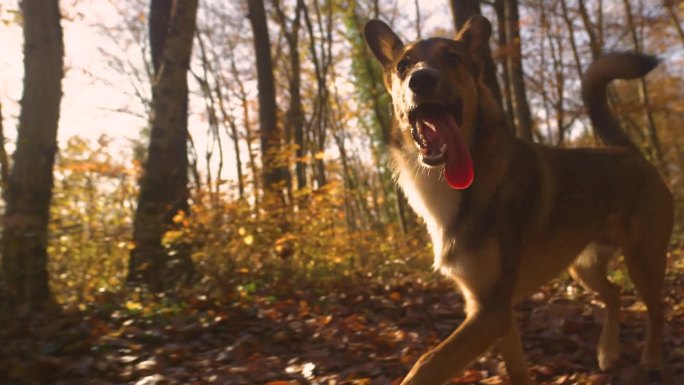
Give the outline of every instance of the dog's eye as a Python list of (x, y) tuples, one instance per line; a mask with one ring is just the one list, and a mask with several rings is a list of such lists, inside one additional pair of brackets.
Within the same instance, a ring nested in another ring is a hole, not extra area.
[(410, 61), (408, 58), (404, 58), (397, 63), (397, 72), (400, 74), (404, 74), (410, 65)]

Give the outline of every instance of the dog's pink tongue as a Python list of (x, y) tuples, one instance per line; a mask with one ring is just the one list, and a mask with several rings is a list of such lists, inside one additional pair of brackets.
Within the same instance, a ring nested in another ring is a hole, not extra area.
[(437, 132), (443, 142), (447, 145), (444, 172), (445, 178), (450, 187), (457, 189), (464, 189), (470, 186), (474, 178), (474, 173), (472, 161), (468, 147), (463, 137), (457, 124), (450, 113), (424, 119), (432, 126), (437, 128)]

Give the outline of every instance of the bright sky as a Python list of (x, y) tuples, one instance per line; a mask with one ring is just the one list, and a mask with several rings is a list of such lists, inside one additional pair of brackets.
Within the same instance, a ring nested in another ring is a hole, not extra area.
[[(59, 129), (59, 138), (62, 143), (68, 138), (76, 135), (95, 140), (103, 133), (115, 138), (136, 138), (140, 129), (145, 123), (144, 119), (131, 114), (111, 112), (113, 110), (128, 109), (140, 114), (144, 113), (142, 107), (128, 96), (130, 80), (125, 76), (108, 69), (107, 58), (98, 50), (103, 49), (115, 52), (120, 49), (112, 40), (101, 36), (97, 24), (105, 21), (110, 24), (113, 18), (118, 17), (113, 7), (107, 0), (79, 0), (76, 6), (70, 6), (64, 16), (70, 19), (63, 22), (65, 46), (65, 63), (66, 73), (63, 83), (64, 96), (61, 105), (61, 115)], [(17, 1), (7, 0), (0, 0), (0, 44), (3, 48), (3, 53), (0, 57), (0, 99), (3, 105), (4, 124), (6, 135), (12, 140), (16, 135), (16, 119), (18, 115), (22, 89), (23, 76), (22, 31), (15, 19), (16, 15), (14, 11), (18, 9)], [(135, 63), (141, 63), (139, 52), (132, 52), (127, 56)], [(99, 79), (95, 79), (91, 74), (95, 74)], [(8, 149), (13, 147), (8, 142)]]
[[(105, 35), (101, 26), (119, 26), (123, 25), (120, 13), (116, 9), (116, 1), (98, 0), (62, 0), (65, 49), (65, 73), (59, 130), (59, 141), (64, 144), (68, 138), (76, 135), (93, 140), (104, 134), (114, 139), (123, 149), (129, 145), (128, 139), (138, 138), (140, 129), (146, 125), (143, 108), (133, 95), (133, 89), (130, 76), (113, 70), (108, 63), (108, 58), (102, 51), (119, 54), (141, 69), (142, 65), (141, 52), (136, 48), (123, 53), (121, 46)], [(0, 58), (0, 102), (2, 102), (5, 133), (8, 139), (7, 148), (13, 152), (23, 79), (22, 30), (17, 20), (18, 0), (0, 0), (0, 46), (4, 50)], [(425, 26), (422, 31), (429, 31), (438, 26), (445, 28), (451, 27), (446, 0), (419, 1)], [(398, 0), (399, 8), (411, 17), (415, 14), (414, 0)], [(201, 137), (205, 131), (204, 123), (199, 122), (196, 117), (190, 122), (193, 131), (193, 121), (201, 127), (194, 136), (200, 150), (204, 147)], [(407, 39), (415, 38), (415, 33), (407, 33)], [(131, 111), (135, 114), (117, 112), (122, 110)], [(231, 173), (233, 168), (228, 164), (226, 168)]]

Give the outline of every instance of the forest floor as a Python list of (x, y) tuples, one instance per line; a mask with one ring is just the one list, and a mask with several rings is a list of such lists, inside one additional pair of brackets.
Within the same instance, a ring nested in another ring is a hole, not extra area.
[[(463, 320), (463, 302), (451, 283), (436, 276), (432, 280), (396, 278), (389, 283), (371, 279), (321, 294), (312, 289), (277, 298), (272, 296), (244, 294), (220, 305), (196, 294), (181, 301), (159, 300), (152, 303), (118, 300), (115, 295), (103, 293), (94, 303), (73, 312), (2, 316), (0, 320), (0, 385), (61, 384), (105, 385), (110, 384), (160, 385), (165, 384), (262, 384), (275, 385), (298, 384), (397, 384), (420, 355), (450, 333)], [(540, 384), (618, 384), (647, 383), (637, 364), (643, 339), (644, 307), (628, 289), (624, 291), (621, 335), (624, 348), (620, 368), (610, 374), (597, 369), (595, 350), (603, 316), (602, 308), (594, 295), (581, 292), (574, 284), (556, 281), (543, 287), (517, 308), (526, 354), (534, 377)], [(670, 273), (667, 281), (666, 370), (661, 384), (684, 384), (684, 274)], [(503, 366), (497, 353), (487, 353), (451, 383), (456, 384), (506, 384)]]

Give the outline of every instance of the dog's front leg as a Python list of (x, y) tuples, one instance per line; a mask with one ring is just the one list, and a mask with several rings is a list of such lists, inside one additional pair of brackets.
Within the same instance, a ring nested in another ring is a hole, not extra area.
[(491, 306), (479, 309), (468, 315), (465, 321), (445, 340), (432, 350), (422, 356), (413, 367), (401, 384), (406, 385), (440, 385), (459, 373), (472, 361), (483, 353), (510, 330), (513, 318), (510, 306)]
[(513, 318), (508, 333), (498, 341), (498, 347), (506, 365), (506, 368), (512, 384), (519, 385), (529, 385), (534, 384), (530, 376), (524, 353), (517, 323)]

